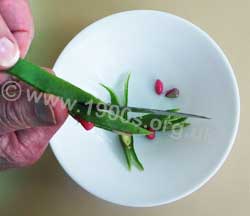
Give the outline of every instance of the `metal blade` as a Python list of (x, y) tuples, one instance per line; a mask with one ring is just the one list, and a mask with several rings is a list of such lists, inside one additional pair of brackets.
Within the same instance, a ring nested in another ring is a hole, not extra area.
[(128, 111), (140, 113), (148, 113), (160, 115), (169, 115), (185, 117), (197, 118), (204, 119), (212, 119), (210, 118), (205, 116), (194, 114), (178, 112), (174, 112), (166, 110), (151, 109), (147, 108), (131, 107), (120, 107), (120, 109), (127, 109)]
[(94, 104), (93, 107), (95, 107), (100, 111), (110, 111), (114, 109), (117, 110), (117, 107), (122, 113), (122, 110), (126, 110), (128, 112), (143, 113), (161, 115), (168, 115), (184, 117), (197, 118), (202, 119), (206, 119), (208, 120), (212, 118), (210, 118), (205, 116), (194, 114), (178, 112), (174, 112), (170, 110), (162, 110), (146, 108), (135, 107), (127, 106), (121, 106), (109, 104), (103, 104), (103, 106), (101, 106)]

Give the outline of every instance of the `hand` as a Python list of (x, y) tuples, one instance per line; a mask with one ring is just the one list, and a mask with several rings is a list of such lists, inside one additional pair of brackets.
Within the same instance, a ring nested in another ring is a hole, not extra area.
[[(38, 101), (30, 100), (27, 94), (27, 90), (31, 88), (20, 82), (12, 80), (12, 86), (8, 84), (11, 79), (4, 72), (0, 72), (0, 89), (1, 93), (0, 98), (0, 170), (31, 165), (39, 159), (46, 148), (49, 141), (54, 134), (63, 123), (67, 116), (67, 111), (61, 102), (54, 97), (54, 104), (50, 103), (46, 106), (44, 94)], [(33, 37), (33, 24), (28, 2), (25, 0), (0, 0), (0, 71), (2, 71), (14, 65), (19, 58), (25, 56), (28, 50)], [(18, 96), (13, 100), (13, 93)], [(12, 98), (9, 98), (10, 94)]]

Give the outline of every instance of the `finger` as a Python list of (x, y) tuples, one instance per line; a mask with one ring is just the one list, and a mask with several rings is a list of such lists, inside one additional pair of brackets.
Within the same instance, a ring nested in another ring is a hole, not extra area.
[[(0, 170), (11, 168), (20, 167), (31, 165), (37, 161), (41, 156), (45, 150), (49, 142), (49, 141), (56, 132), (62, 125), (68, 116), (68, 112), (64, 105), (62, 101), (58, 100), (52, 106), (53, 111), (56, 124), (52, 126), (37, 127), (18, 131), (14, 133), (7, 134), (0, 137), (0, 143), (2, 138), (4, 141), (5, 145), (0, 145)], [(51, 70), (47, 69), (49, 72), (53, 72)]]
[(7, 134), (0, 137), (1, 142), (0, 149), (0, 170), (11, 168), (15, 168), (29, 166), (33, 164), (39, 160), (41, 156), (44, 152), (51, 138), (62, 125), (67, 117), (67, 111), (63, 105), (59, 100), (57, 104), (54, 108), (54, 111), (57, 124), (53, 126), (47, 127), (41, 127), (33, 128), (25, 130), (18, 131), (14, 133)]
[(1, 137), (1, 140), (4, 140), (4, 144), (0, 146), (0, 170), (11, 168), (15, 168), (29, 166), (33, 164), (39, 160), (41, 156), (44, 152), (51, 138), (62, 125), (67, 117), (67, 110), (63, 107), (61, 102), (58, 102), (54, 110), (56, 120), (57, 124), (53, 126), (47, 127), (41, 127), (18, 131), (15, 133), (6, 134)]
[[(52, 96), (49, 97), (44, 94), (38, 92), (33, 90), (28, 89), (21, 93), (21, 95), (19, 98), (20, 90), (15, 91), (15, 89), (10, 89), (15, 87), (13, 86), (4, 86), (5, 89), (0, 100), (0, 135), (4, 135), (4, 134), (16, 131), (35, 127), (55, 125), (56, 121), (54, 113), (53, 108), (50, 102), (52, 100), (60, 100)], [(36, 99), (30, 98), (34, 96)], [(13, 97), (16, 97), (13, 102)]]
[(22, 58), (26, 55), (32, 41), (34, 33), (33, 20), (28, 2), (27, 0), (0, 0), (0, 13), (7, 24), (10, 30), (14, 36), (18, 44), (20, 50), (21, 56)]
[(54, 112), (56, 121), (56, 125), (48, 127), (43, 127), (33, 128), (22, 131), (17, 132), (16, 134), (20, 142), (25, 143), (25, 147), (26, 146), (33, 150), (33, 152), (32, 157), (28, 160), (21, 164), (19, 163), (18, 167), (28, 166), (33, 164), (40, 159), (40, 158), (44, 152), (50, 140), (53, 136), (63, 124), (65, 121), (68, 115), (68, 113), (63, 103), (59, 101), (55, 107), (54, 108)]
[(67, 110), (61, 105), (59, 101), (57, 105), (54, 109), (55, 114), (57, 123), (55, 126), (47, 127), (34, 128), (16, 132), (17, 133), (12, 133), (1, 136), (0, 140), (4, 141), (0, 147), (0, 170), (11, 168), (23, 167), (32, 165), (39, 160), (48, 145), (50, 139), (63, 124), (67, 116)]
[(16, 63), (19, 58), (20, 53), (18, 47), (18, 46), (16, 41), (2, 17), (0, 14), (0, 70), (3, 70), (8, 68), (12, 66)]

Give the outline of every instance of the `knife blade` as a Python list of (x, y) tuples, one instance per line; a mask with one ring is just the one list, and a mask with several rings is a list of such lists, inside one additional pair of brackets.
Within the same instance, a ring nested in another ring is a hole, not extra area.
[[(128, 106), (122, 106), (110, 104), (92, 104), (92, 108), (93, 108), (99, 111), (106, 111), (108, 112), (113, 110), (114, 108), (116, 112), (118, 109), (121, 114), (123, 110), (124, 111), (138, 113), (143, 113), (161, 115), (168, 115), (184, 117), (196, 118), (208, 120), (212, 118), (202, 115), (188, 113), (178, 112), (174, 112), (170, 110), (163, 110), (147, 108), (138, 107)], [(81, 105), (85, 106), (82, 102)]]

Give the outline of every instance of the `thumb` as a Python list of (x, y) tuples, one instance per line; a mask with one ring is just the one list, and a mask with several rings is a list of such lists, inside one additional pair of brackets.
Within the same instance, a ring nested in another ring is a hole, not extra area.
[(8, 99), (2, 95), (0, 98), (0, 136), (8, 133), (20, 130), (37, 127), (46, 126), (51, 126), (56, 125), (56, 120), (54, 112), (52, 105), (46, 105), (45, 101), (45, 97), (41, 97), (38, 101), (29, 101), (26, 94), (22, 94), (17, 100), (13, 101)]
[(16, 41), (14, 37), (10, 31), (4, 20), (0, 14), (0, 71), (11, 67), (16, 63), (20, 56), (20, 52)]

